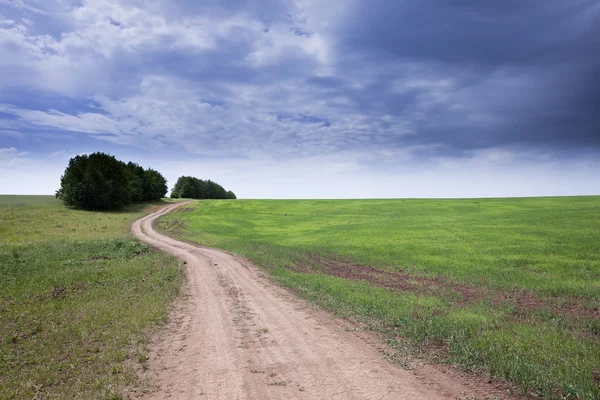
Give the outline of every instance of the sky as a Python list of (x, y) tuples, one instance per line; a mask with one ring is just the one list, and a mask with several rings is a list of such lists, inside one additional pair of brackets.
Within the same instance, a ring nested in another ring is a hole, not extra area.
[(496, 197), (600, 194), (600, 3), (596, 0), (507, 0), (501, 1), (361, 0), (0, 0), (0, 194), (54, 194), (69, 159), (75, 155), (102, 151), (162, 172), (172, 188), (178, 176), (190, 175), (215, 181), (244, 198)]

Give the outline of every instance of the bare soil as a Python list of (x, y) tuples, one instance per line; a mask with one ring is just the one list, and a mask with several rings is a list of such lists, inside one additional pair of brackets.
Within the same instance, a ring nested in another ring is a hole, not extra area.
[(385, 360), (383, 354), (387, 347), (375, 334), (359, 329), (354, 325), (315, 308), (287, 291), (272, 284), (258, 268), (242, 258), (218, 250), (200, 247), (161, 235), (153, 229), (153, 223), (160, 216), (186, 204), (178, 203), (164, 208), (135, 222), (132, 228), (134, 235), (146, 242), (185, 261), (187, 278), (186, 294), (171, 313), (168, 327), (152, 341), (152, 351), (147, 366), (152, 388), (137, 396), (149, 399), (427, 399), (488, 398), (494, 396), (506, 399), (515, 398), (507, 393), (505, 386), (459, 372), (447, 366), (421, 364), (414, 370), (405, 370)]
[(341, 278), (366, 281), (375, 286), (429, 295), (441, 295), (458, 303), (464, 305), (481, 301), (487, 301), (495, 306), (509, 305), (514, 307), (514, 314), (519, 317), (531, 311), (546, 309), (561, 314), (578, 317), (600, 319), (600, 309), (575, 302), (571, 299), (563, 299), (541, 298), (530, 292), (518, 289), (510, 290), (496, 290), (478, 286), (451, 282), (440, 277), (419, 276), (402, 272), (390, 272), (363, 265), (312, 255), (309, 260), (318, 268), (310, 266), (295, 266), (294, 269), (309, 273), (323, 273)]

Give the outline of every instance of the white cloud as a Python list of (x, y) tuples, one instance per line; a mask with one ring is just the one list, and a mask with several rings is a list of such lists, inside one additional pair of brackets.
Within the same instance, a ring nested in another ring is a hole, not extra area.
[(4, 25), (5, 26), (10, 26), (15, 24), (15, 21), (10, 19), (3, 19), (1, 13), (0, 15), (0, 26)]
[(277, 23), (269, 27), (268, 31), (258, 37), (257, 41), (254, 43), (255, 49), (252, 53), (248, 55), (247, 59), (251, 65), (257, 68), (280, 63), (282, 59), (293, 57), (297, 57), (299, 52), (304, 56), (314, 57), (323, 71), (327, 71), (326, 67), (332, 62), (332, 55), (327, 43), (319, 33), (301, 32), (293, 24), (285, 23)]
[[(385, 134), (404, 135), (410, 130), (398, 119), (389, 115), (376, 116), (338, 110), (335, 102), (314, 102), (311, 91), (295, 85), (293, 81), (282, 87), (280, 82), (259, 85), (249, 84), (225, 84), (213, 90), (220, 90), (220, 97), (213, 98), (210, 90), (203, 91), (204, 85), (190, 85), (190, 81), (173, 77), (157, 76), (144, 76), (136, 93), (119, 99), (98, 95), (95, 99), (102, 113), (87, 112), (72, 115), (54, 110), (44, 111), (24, 109), (0, 103), (0, 111), (18, 117), (20, 121), (34, 126), (90, 134), (102, 139), (122, 144), (131, 144), (145, 148), (173, 144), (197, 154), (236, 154), (255, 158), (292, 156), (330, 153), (341, 147), (358, 145), (365, 147), (377, 146), (372, 137)], [(373, 126), (372, 121), (379, 119), (387, 125), (386, 129)]]
[(49, 154), (48, 155), (49, 158), (55, 158), (68, 156), (70, 154), (68, 151), (60, 150), (62, 151), (58, 151), (52, 152)]
[(10, 6), (15, 8), (20, 9), (38, 14), (45, 14), (45, 11), (43, 9), (33, 6), (27, 2), (26, 2), (22, 0), (0, 0), (0, 4), (2, 4), (6, 6)]
[(114, 132), (119, 133), (119, 128), (114, 120), (98, 113), (82, 113), (75, 115), (71, 115), (54, 110), (44, 111), (21, 109), (4, 104), (0, 104), (0, 112), (13, 115), (30, 124), (38, 126), (50, 127), (55, 129), (93, 134), (111, 133)]
[[(222, 51), (223, 44), (242, 44), (247, 47), (248, 54), (237, 61), (249, 67), (258, 67), (277, 64), (291, 57), (305, 57), (312, 58), (323, 67), (332, 62), (332, 52), (328, 43), (330, 39), (322, 29), (324, 25), (312, 23), (319, 15), (314, 5), (308, 6), (301, 0), (296, 6), (297, 19), (277, 21), (267, 24), (246, 13), (204, 13), (193, 15), (171, 15), (165, 12), (170, 3), (165, 0), (141, 7), (132, 2), (112, 0), (84, 0), (82, 4), (58, 14), (63, 32), (55, 35), (33, 33), (30, 27), (31, 22), (19, 24), (7, 19), (4, 28), (0, 23), (0, 49), (8, 55), (0, 60), (0, 68), (26, 66), (19, 71), (10, 71), (21, 76), (20, 84), (38, 89), (49, 90), (71, 96), (98, 94), (111, 95), (119, 91), (121, 68), (153, 54), (161, 58), (183, 53), (194, 57), (199, 67), (211, 62), (210, 55), (206, 58), (199, 56), (208, 51)], [(144, 70), (153, 66), (145, 64), (142, 70), (135, 71), (134, 80), (144, 75)], [(21, 8), (27, 3), (12, 1), (13, 6), (19, 3)], [(5, 77), (0, 84), (12, 83)], [(306, 17), (310, 10), (311, 18)]]
[(9, 148), (0, 148), (0, 160), (9, 160), (17, 158), (29, 154), (29, 152), (19, 152), (15, 147), (11, 147)]
[(151, 7), (140, 8), (126, 2), (103, 0), (85, 0), (82, 5), (73, 7), (61, 16), (65, 30), (58, 36), (32, 33), (28, 24), (16, 24), (11, 19), (0, 25), (0, 49), (4, 55), (0, 61), (0, 72), (4, 69), (5, 73), (0, 75), (0, 87), (14, 85), (16, 78), (20, 87), (47, 90), (70, 96), (109, 95), (122, 91), (121, 63), (126, 62), (128, 57), (133, 60), (157, 52), (190, 52), (195, 55), (215, 48), (218, 41), (237, 36), (245, 40), (256, 35), (264, 29), (263, 23), (238, 15), (229, 15), (218, 18), (211, 16), (180, 16), (172, 19), (153, 11)]
[(7, 171), (20, 166), (30, 161), (26, 157), (30, 152), (23, 152), (14, 147), (9, 147), (7, 148), (0, 148), (0, 171), (3, 175), (7, 173)]

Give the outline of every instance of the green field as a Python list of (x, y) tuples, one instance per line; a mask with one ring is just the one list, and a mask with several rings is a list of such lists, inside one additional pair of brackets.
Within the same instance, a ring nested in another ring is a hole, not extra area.
[(165, 321), (168, 302), (177, 295), (182, 279), (180, 264), (173, 258), (154, 251), (131, 236), (129, 232), (131, 223), (157, 204), (138, 205), (121, 212), (89, 212), (66, 208), (49, 196), (0, 196), (0, 324), (0, 399), (58, 398), (63, 399), (119, 399), (126, 388), (140, 385), (137, 372), (147, 361), (146, 339), (149, 328)]
[(600, 375), (600, 197), (566, 197), (558, 198), (423, 200), (201, 201), (161, 219), (158, 228), (182, 239), (243, 254), (268, 271), (277, 282), (293, 289), (302, 296), (343, 316), (367, 323), (386, 334), (392, 347), (397, 347), (408, 338), (410, 345), (418, 350), (437, 348), (435, 356), (509, 382), (524, 391), (537, 393), (546, 398), (599, 398)]
[(40, 195), (0, 195), (0, 208), (15, 207), (29, 206), (60, 205), (61, 201), (54, 196)]

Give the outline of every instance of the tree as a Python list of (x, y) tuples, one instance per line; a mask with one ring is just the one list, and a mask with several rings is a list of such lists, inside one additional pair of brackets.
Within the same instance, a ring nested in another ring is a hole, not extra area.
[(73, 157), (70, 161), (61, 179), (61, 186), (56, 192), (56, 197), (62, 199), (65, 205), (92, 210), (116, 209), (121, 208), (133, 202), (158, 200), (167, 194), (167, 180), (158, 172), (151, 169), (145, 169), (132, 161), (126, 164), (107, 154), (98, 152), (92, 154)]
[(168, 190), (167, 181), (162, 174), (152, 169), (147, 169), (144, 171), (143, 192), (143, 200), (148, 201), (159, 200), (165, 196)]
[(173, 198), (199, 198), (197, 188), (194, 182), (194, 178), (186, 176), (181, 176), (177, 181), (173, 189), (171, 196)]
[(61, 179), (61, 188), (55, 193), (66, 205), (91, 210), (113, 209), (120, 208), (131, 203), (132, 197), (131, 183), (126, 172), (126, 165), (114, 157), (100, 152), (87, 155), (77, 156), (71, 159)]
[(130, 161), (127, 165), (127, 169), (128, 179), (130, 183), (129, 185), (132, 198), (133, 201), (136, 202), (144, 201), (145, 193), (144, 194), (145, 176), (145, 172), (143, 168), (137, 164)]
[(181, 176), (177, 181), (172, 191), (171, 197), (176, 198), (212, 199), (234, 199), (236, 198), (233, 192), (228, 192), (220, 185), (210, 180), (205, 181), (191, 176)]

